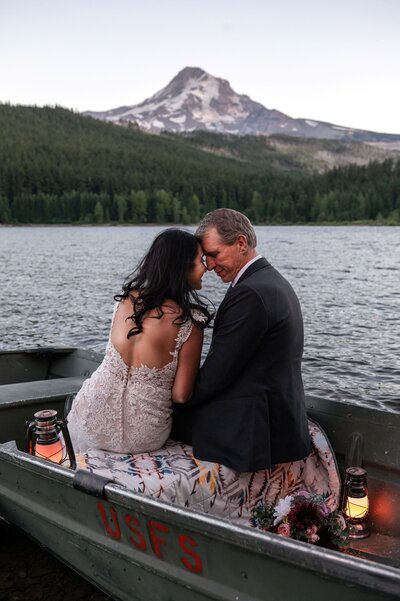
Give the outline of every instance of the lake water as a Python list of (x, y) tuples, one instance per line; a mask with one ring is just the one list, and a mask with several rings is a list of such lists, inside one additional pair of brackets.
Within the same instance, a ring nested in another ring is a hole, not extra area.
[[(400, 227), (353, 227), (257, 226), (258, 249), (292, 284), (301, 302), (305, 325), (305, 348), (303, 370), (306, 393), (324, 397), (379, 407), (391, 411), (400, 411)], [(120, 289), (121, 283), (162, 227), (106, 227), (0, 227), (0, 329), (1, 335), (0, 348), (4, 350), (28, 347), (58, 345), (77, 346), (104, 351), (108, 336), (114, 296)], [(203, 292), (218, 306), (227, 288), (214, 273), (207, 273), (203, 280)], [(210, 336), (208, 332), (205, 347), (206, 352)]]

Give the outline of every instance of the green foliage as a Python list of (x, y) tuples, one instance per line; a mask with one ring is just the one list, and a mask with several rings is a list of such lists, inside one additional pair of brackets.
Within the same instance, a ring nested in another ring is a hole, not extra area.
[[(283, 138), (222, 136), (203, 132), (182, 136), (167, 134), (157, 136), (91, 119), (59, 107), (47, 108), (0, 105), (0, 223), (185, 223), (195, 223), (207, 212), (222, 206), (244, 211), (256, 223), (329, 223), (363, 221), (400, 224), (400, 162), (390, 159), (360, 167), (353, 165), (334, 169), (322, 175), (307, 173), (303, 162), (278, 149), (284, 142)], [(334, 144), (329, 141), (318, 141), (320, 146), (338, 154), (348, 152), (348, 143)], [(317, 141), (290, 141), (295, 148), (315, 147)]]

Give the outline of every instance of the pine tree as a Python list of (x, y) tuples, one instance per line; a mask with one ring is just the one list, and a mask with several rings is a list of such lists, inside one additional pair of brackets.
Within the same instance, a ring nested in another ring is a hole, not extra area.
[(104, 222), (104, 211), (103, 206), (100, 201), (97, 201), (96, 206), (95, 204), (94, 214), (95, 222), (99, 224)]

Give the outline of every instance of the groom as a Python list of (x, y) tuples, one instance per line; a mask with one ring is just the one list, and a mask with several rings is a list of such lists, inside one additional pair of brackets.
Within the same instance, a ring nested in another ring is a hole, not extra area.
[(301, 364), (303, 349), (303, 321), (298, 299), (290, 284), (256, 251), (256, 235), (250, 222), (242, 213), (229, 209), (218, 209), (206, 215), (195, 233), (202, 245), (208, 269), (214, 270), (224, 283), (232, 283), (218, 310), (215, 321), (212, 341), (208, 355), (200, 371), (192, 398), (186, 405), (181, 405), (174, 413), (174, 423), (171, 437), (193, 445), (194, 456), (199, 459), (223, 464), (241, 472), (254, 471), (305, 458), (310, 453), (310, 445), (301, 372)]

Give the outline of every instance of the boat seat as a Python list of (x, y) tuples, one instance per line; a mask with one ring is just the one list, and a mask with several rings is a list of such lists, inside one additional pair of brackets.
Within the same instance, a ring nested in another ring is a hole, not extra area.
[[(306, 459), (278, 465), (273, 469), (241, 473), (222, 465), (195, 459), (191, 446), (169, 439), (161, 449), (142, 454), (116, 453), (93, 449), (76, 456), (79, 470), (88, 470), (95, 478), (103, 477), (99, 481), (103, 487), (105, 482), (113, 482), (133, 492), (219, 517), (224, 517), (233, 522), (253, 526), (252, 510), (261, 502), (271, 502), (276, 503), (278, 499), (302, 490), (327, 496), (327, 504), (332, 511), (338, 508), (340, 500), (340, 479), (333, 451), (325, 434), (316, 423), (309, 420), (309, 428), (312, 444), (312, 451)], [(90, 489), (97, 490), (99, 485), (95, 481), (93, 487), (88, 487), (87, 492), (94, 494)], [(82, 491), (82, 479), (79, 475), (79, 487)]]
[(68, 377), (10, 384), (0, 385), (0, 405), (12, 405), (39, 399), (50, 400), (64, 399), (67, 395), (77, 393), (85, 380), (87, 376), (77, 376), (75, 377)]

